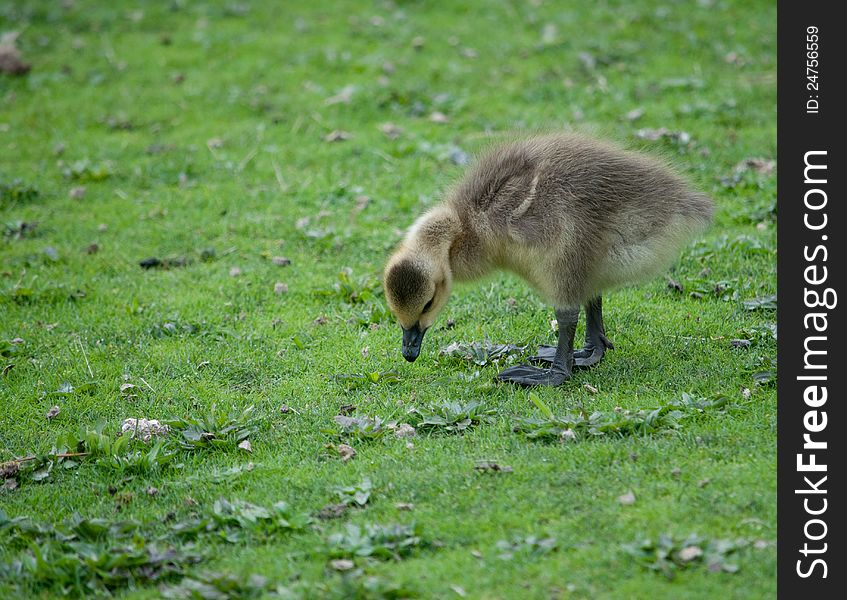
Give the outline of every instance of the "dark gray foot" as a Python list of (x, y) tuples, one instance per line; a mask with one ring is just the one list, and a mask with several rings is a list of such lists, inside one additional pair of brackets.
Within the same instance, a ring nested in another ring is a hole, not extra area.
[[(602, 304), (601, 297), (593, 298), (585, 307), (586, 311), (586, 333), (584, 347), (573, 351), (574, 367), (589, 368), (599, 363), (605, 354), (606, 350), (615, 348), (612, 342), (606, 337), (602, 315)], [(530, 362), (544, 364), (553, 364), (557, 351), (555, 347), (542, 345), (536, 354), (528, 359)]]
[(526, 386), (559, 386), (571, 377), (574, 360), (573, 355), (573, 339), (579, 314), (579, 309), (556, 309), (556, 316), (559, 323), (559, 338), (558, 345), (555, 349), (550, 347), (549, 351), (545, 351), (545, 356), (549, 356), (549, 368), (543, 368), (526, 365), (520, 365), (511, 367), (498, 374), (498, 380)]
[(531, 365), (518, 365), (506, 369), (497, 375), (498, 380), (525, 386), (558, 386), (565, 382), (569, 377), (570, 373), (561, 369), (552, 368), (548, 369), (530, 366)]

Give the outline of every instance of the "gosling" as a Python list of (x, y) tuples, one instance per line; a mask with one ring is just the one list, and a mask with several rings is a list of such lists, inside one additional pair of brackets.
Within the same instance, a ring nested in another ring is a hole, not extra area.
[[(418, 218), (386, 265), (383, 282), (387, 303), (403, 329), (402, 354), (410, 363), (419, 356), (422, 339), (448, 301), (453, 282), (475, 280), (499, 268), (516, 273), (553, 305), (558, 323), (558, 346), (542, 346), (530, 361), (544, 366), (517, 365), (500, 372), (497, 379), (527, 386), (559, 386), (571, 376), (573, 368), (595, 366), (613, 346), (605, 334), (602, 310), (602, 292), (650, 279), (669, 267), (685, 244), (707, 228), (714, 212), (711, 198), (694, 190), (660, 160), (577, 134), (556, 134), (533, 137), (496, 147), (481, 157), (439, 205)], [(575, 351), (573, 345), (581, 305), (586, 311), (585, 346)]]

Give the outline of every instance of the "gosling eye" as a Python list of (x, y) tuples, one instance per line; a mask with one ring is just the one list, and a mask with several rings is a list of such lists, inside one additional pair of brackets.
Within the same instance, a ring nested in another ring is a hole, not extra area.
[(431, 308), (433, 304), (435, 297), (434, 295), (424, 306), (422, 310), (422, 314), (428, 312)]

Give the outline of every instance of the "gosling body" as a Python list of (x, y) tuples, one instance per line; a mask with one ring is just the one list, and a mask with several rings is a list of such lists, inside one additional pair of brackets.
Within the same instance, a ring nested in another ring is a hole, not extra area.
[[(502, 145), (483, 155), (446, 197), (444, 202), (417, 219), (386, 266), (384, 283), (387, 301), (404, 331), (404, 356), (411, 361), (417, 357), (423, 335), (445, 304), (454, 280), (473, 280), (499, 269), (511, 271), (522, 277), (554, 306), (560, 325), (560, 342), (556, 349), (542, 348), (536, 359), (551, 365), (547, 370), (522, 365), (503, 372), (500, 379), (528, 385), (556, 385), (569, 377), (572, 367), (597, 364), (611, 344), (604, 334), (601, 294), (617, 287), (650, 279), (669, 266), (689, 240), (703, 231), (711, 221), (713, 205), (708, 196), (691, 189), (687, 182), (655, 158), (580, 135), (560, 134), (534, 137)], [(585, 306), (588, 327), (584, 349), (573, 352), (571, 325), (575, 328), (580, 306)]]

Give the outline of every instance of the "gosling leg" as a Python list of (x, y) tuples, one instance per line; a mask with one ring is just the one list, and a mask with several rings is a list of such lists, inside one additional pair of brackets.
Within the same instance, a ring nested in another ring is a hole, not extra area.
[(559, 324), (558, 343), (550, 368), (544, 368), (527, 365), (519, 365), (508, 368), (498, 374), (497, 378), (502, 381), (506, 381), (520, 385), (531, 386), (543, 385), (548, 386), (559, 386), (571, 376), (574, 362), (573, 343), (576, 327), (579, 316), (579, 307), (569, 309), (556, 309), (556, 317)]
[(586, 330), (584, 347), (574, 352), (575, 365), (584, 368), (590, 367), (600, 362), (607, 349), (614, 349), (612, 342), (606, 337), (602, 311), (602, 298), (598, 296), (588, 302), (585, 307), (586, 313)]
[[(601, 361), (607, 349), (613, 349), (615, 345), (606, 337), (602, 313), (602, 298), (599, 296), (589, 301), (585, 306), (586, 316), (586, 330), (584, 347), (574, 351), (574, 363), (575, 367), (587, 368), (593, 366)], [(537, 354), (529, 359), (530, 361), (550, 364), (554, 361), (556, 348), (544, 345), (539, 347)]]

